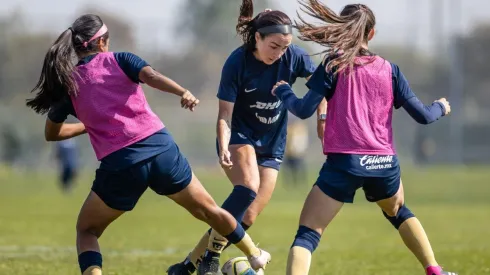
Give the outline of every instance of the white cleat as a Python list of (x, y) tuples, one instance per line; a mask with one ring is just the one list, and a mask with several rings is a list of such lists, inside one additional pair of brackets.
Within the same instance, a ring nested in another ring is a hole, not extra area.
[(260, 269), (265, 269), (266, 265), (271, 261), (271, 254), (261, 249), (260, 250), (261, 254), (260, 255), (256, 257), (252, 256), (248, 257), (248, 260), (252, 268), (256, 271)]

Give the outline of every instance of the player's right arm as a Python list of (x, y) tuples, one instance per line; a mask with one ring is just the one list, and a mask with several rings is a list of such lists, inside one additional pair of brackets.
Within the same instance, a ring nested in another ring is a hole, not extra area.
[(48, 118), (45, 124), (45, 137), (46, 141), (57, 141), (64, 140), (78, 136), (86, 133), (85, 127), (83, 123), (56, 123), (52, 121)]
[(219, 149), (219, 160), (222, 167), (229, 170), (233, 164), (231, 160), (231, 155), (228, 149), (228, 147), (231, 135), (231, 130), (232, 116), (235, 102), (238, 94), (239, 70), (239, 63), (241, 60), (240, 55), (235, 52), (226, 60), (222, 70), (220, 83), (217, 96), (219, 100), (219, 106), (216, 131)]
[(83, 123), (64, 123), (69, 114), (76, 117), (73, 106), (71, 103), (70, 99), (66, 98), (52, 105), (48, 113), (48, 116), (45, 123), (45, 137), (46, 141), (58, 141), (67, 139), (81, 135), (86, 133), (85, 127)]
[(229, 143), (231, 135), (231, 123), (234, 103), (222, 100), (219, 100), (219, 106), (217, 124), (217, 129), (216, 127), (219, 150), (219, 159), (220, 163), (223, 168), (231, 168), (233, 164), (231, 161), (231, 155), (228, 148)]

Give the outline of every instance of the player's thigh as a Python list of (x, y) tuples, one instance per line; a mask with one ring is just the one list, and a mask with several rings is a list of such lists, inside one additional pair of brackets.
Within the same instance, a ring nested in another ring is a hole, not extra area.
[(175, 193), (167, 195), (168, 197), (187, 210), (195, 217), (201, 220), (209, 220), (212, 215), (216, 214), (217, 211), (219, 211), (219, 207), (214, 200), (194, 174), (192, 174), (192, 178), (185, 188)]
[(91, 191), (85, 201), (81, 208), (78, 218), (76, 227), (78, 232), (90, 232), (90, 233), (100, 237), (107, 226), (124, 213), (124, 211), (111, 208), (93, 191)]
[(150, 177), (149, 186), (156, 194), (167, 196), (178, 193), (186, 188), (191, 182), (194, 176), (193, 175), (191, 167), (186, 157), (181, 152), (178, 146), (175, 142), (171, 141), (166, 151), (155, 157), (150, 164)]
[(234, 144), (229, 146), (229, 150), (231, 155), (231, 159), (233, 163), (232, 169), (226, 169), (225, 172), (228, 178), (234, 186), (241, 185), (246, 187), (252, 190), (257, 193), (259, 189), (260, 181), (260, 177), (255, 150), (251, 145), (247, 144)]
[(131, 211), (136, 205), (142, 195), (146, 190), (148, 186), (148, 180), (149, 176), (148, 167), (153, 157), (121, 170), (113, 170), (102, 167), (96, 170), (96, 174), (94, 182), (92, 186), (92, 191), (109, 207), (116, 210), (125, 211)]
[(259, 166), (260, 184), (259, 189), (257, 195), (255, 199), (248, 209), (246, 215), (244, 220), (252, 219), (252, 223), (255, 219), (263, 210), (269, 202), (275, 189), (277, 181), (278, 175), (278, 170), (269, 167)]
[(320, 171), (319, 175), (315, 183), (318, 188), (329, 197), (340, 202), (345, 203), (353, 203), (356, 191), (363, 185), (364, 181), (363, 177), (361, 177), (351, 174), (346, 171), (331, 165), (326, 161), (322, 167)]
[(302, 210), (300, 218), (300, 225), (305, 226), (314, 230), (321, 234), (322, 234), (324, 230), (338, 213), (341, 209), (344, 203), (336, 200), (332, 198), (323, 192), (319, 187), (315, 185), (312, 189), (307, 197)]
[(376, 202), (381, 209), (389, 216), (394, 216), (397, 214), (398, 210), (404, 203), (404, 193), (403, 186), (401, 180), (401, 173), (399, 167), (393, 171), (391, 171), (382, 177), (369, 177), (365, 178), (365, 182), (363, 186), (363, 189), (367, 200), (371, 202)]
[(399, 182), (399, 186), (398, 189), (395, 194), (389, 197), (390, 198), (383, 199), (376, 201), (377, 205), (389, 216), (393, 216), (392, 217), (397, 215), (398, 211), (404, 204), (405, 203), (404, 198), (404, 190), (403, 185), (400, 178)]

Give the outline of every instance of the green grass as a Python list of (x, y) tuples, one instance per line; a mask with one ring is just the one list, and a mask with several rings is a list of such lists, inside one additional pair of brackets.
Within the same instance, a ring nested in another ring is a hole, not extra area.
[[(0, 274), (32, 275), (41, 274), (79, 274), (75, 249), (75, 223), (78, 211), (89, 189), (92, 174), (85, 175), (71, 195), (61, 194), (52, 175), (22, 173), (16, 174), (7, 170), (0, 170)], [(403, 175), (407, 204), (420, 219), (429, 235), (438, 260), (443, 266), (462, 275), (490, 274), (490, 171), (484, 167), (467, 168), (453, 167), (404, 170)], [(183, 259), (208, 227), (196, 220), (168, 199), (155, 195), (149, 190), (142, 198), (135, 210), (125, 215), (108, 228), (100, 241), (104, 255), (104, 274), (163, 274), (169, 265)], [(318, 249), (314, 255), (310, 274), (332, 274), (336, 275), (367, 274), (400, 274), (404, 275), (423, 274), (417, 262), (404, 246), (397, 233), (385, 219), (375, 205), (365, 202), (362, 192), (358, 192), (355, 205), (346, 205), (326, 232)], [(271, 202), (250, 232), (254, 240), (273, 254), (273, 260), (267, 270), (267, 275), (284, 274), (288, 250), (293, 239), (303, 201), (309, 189), (309, 184), (296, 189), (289, 189), (279, 184)], [(220, 172), (198, 172), (206, 187), (220, 204), (232, 188)], [(224, 258), (241, 255), (234, 247), (226, 251)]]

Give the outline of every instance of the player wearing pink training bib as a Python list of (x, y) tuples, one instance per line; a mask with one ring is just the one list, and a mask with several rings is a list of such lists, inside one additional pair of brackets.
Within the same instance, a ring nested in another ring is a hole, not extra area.
[[(231, 214), (217, 206), (215, 202), (192, 172), (190, 165), (159, 118), (151, 111), (140, 83), (145, 83), (154, 88), (180, 96), (181, 107), (193, 111), (199, 102), (192, 94), (173, 81), (156, 72), (143, 60), (134, 54), (109, 52), (109, 33), (107, 27), (97, 15), (84, 15), (77, 19), (67, 30), (62, 33), (46, 54), (40, 79), (33, 91), (38, 91), (35, 98), (27, 100), (27, 105), (41, 115), (49, 111), (45, 129), (45, 136), (48, 141), (63, 140), (87, 133), (100, 164), (92, 188), (79, 213), (77, 224), (77, 248), (79, 265), (82, 275), (102, 275), (102, 259), (98, 239), (109, 225), (126, 211), (131, 211), (148, 187), (158, 194), (167, 196), (185, 208), (197, 218), (205, 222), (245, 253), (254, 269), (264, 268), (270, 258), (270, 254), (257, 248), (241, 226)], [(69, 114), (76, 117), (82, 122), (73, 124), (63, 122)], [(72, 63), (72, 58), (75, 54), (79, 58), (76, 67)]]
[(368, 201), (376, 202), (383, 211), (384, 215), (399, 232), (404, 242), (421, 263), (427, 275), (455, 275), (455, 273), (443, 271), (436, 260), (427, 236), (420, 222), (404, 204), (403, 186), (400, 177), (400, 168), (393, 143), (392, 122), (393, 106), (397, 109), (402, 107), (419, 123), (428, 124), (451, 112), (449, 104), (445, 99), (441, 99), (428, 106), (424, 106), (411, 90), (405, 78), (397, 66), (369, 51), (368, 42), (374, 37), (375, 17), (372, 11), (365, 5), (360, 4), (346, 5), (339, 16), (316, 0), (309, 0), (303, 4), (308, 14), (324, 21), (325, 25), (319, 26), (303, 21), (297, 26), (303, 40), (316, 42), (327, 47), (325, 60), (317, 69), (306, 85), (311, 89), (301, 100), (296, 97), (287, 83), (279, 81), (272, 91), (292, 113), (302, 118), (310, 117), (322, 100), (326, 97), (328, 103), (327, 118), (323, 146), (328, 158), (322, 168), (319, 176), (304, 205), (300, 219), (300, 225), (289, 254), (287, 270), (288, 275), (308, 275), (311, 259), (311, 255), (316, 248), (325, 229), (340, 210), (344, 203), (351, 203), (357, 189), (362, 187)]

